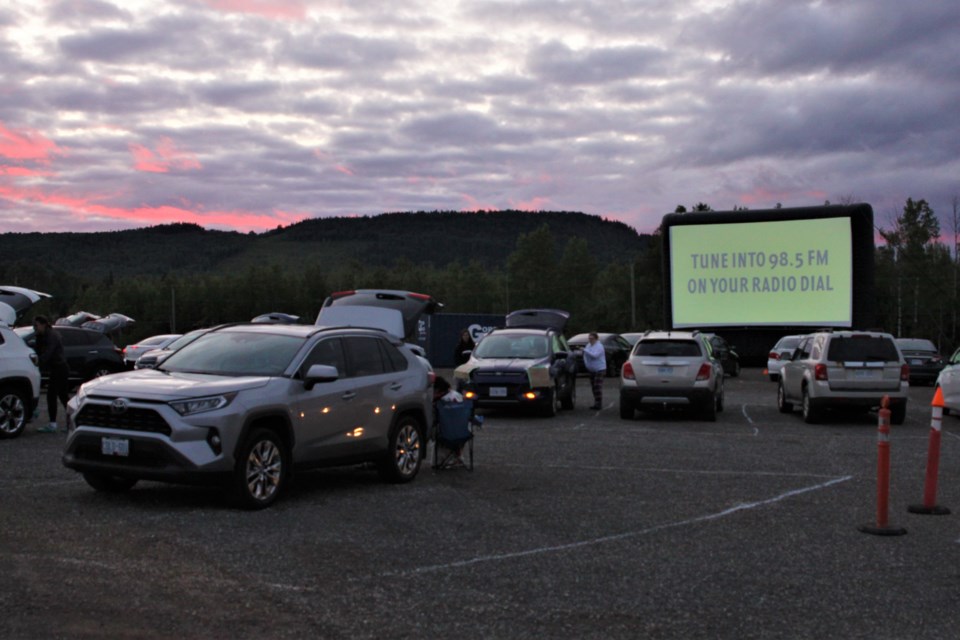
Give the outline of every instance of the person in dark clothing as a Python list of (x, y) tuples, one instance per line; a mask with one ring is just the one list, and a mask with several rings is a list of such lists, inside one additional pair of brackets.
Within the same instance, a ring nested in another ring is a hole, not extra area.
[(40, 369), (47, 371), (48, 377), (47, 392), (47, 407), (49, 418), (49, 425), (45, 427), (39, 427), (36, 431), (46, 433), (55, 433), (58, 429), (57, 424), (58, 400), (66, 407), (68, 400), (68, 386), (69, 370), (62, 343), (60, 338), (51, 326), (49, 320), (44, 316), (40, 315), (35, 318), (33, 324), (36, 336), (36, 349), (38, 353)]
[(463, 354), (466, 351), (471, 351), (475, 348), (475, 344), (471, 336), (469, 329), (462, 329), (459, 340), (454, 351), (454, 358), (455, 366), (458, 366), (468, 361), (469, 356)]

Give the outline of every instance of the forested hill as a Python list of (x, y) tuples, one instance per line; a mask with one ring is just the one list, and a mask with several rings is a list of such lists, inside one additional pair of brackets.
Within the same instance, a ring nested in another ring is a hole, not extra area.
[(147, 274), (152, 275), (233, 271), (259, 265), (297, 266), (306, 264), (333, 267), (354, 260), (370, 266), (390, 266), (399, 261), (443, 267), (455, 261), (465, 264), (475, 261), (485, 266), (502, 266), (516, 247), (518, 237), (547, 225), (553, 237), (558, 258), (570, 238), (584, 238), (598, 265), (627, 260), (645, 250), (650, 239), (626, 224), (576, 212), (540, 212), (500, 211), (471, 213), (455, 212), (388, 213), (367, 217), (341, 217), (312, 219), (261, 234), (206, 230), (194, 224), (171, 224), (133, 230), (87, 233), (0, 233), (0, 276), (23, 276), (30, 265), (91, 279)]

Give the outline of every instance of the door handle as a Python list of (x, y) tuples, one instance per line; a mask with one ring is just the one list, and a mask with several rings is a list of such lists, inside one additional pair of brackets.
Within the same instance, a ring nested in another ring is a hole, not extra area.
[(355, 395), (357, 395), (355, 391), (346, 391), (341, 397), (341, 399), (346, 400), (351, 400), (357, 396)]
[(403, 384), (401, 383), (396, 382), (391, 384), (388, 388), (392, 391), (397, 391), (403, 388)]

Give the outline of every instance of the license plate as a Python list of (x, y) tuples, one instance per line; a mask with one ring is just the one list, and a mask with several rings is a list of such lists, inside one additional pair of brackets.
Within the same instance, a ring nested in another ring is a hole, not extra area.
[(922, 365), (923, 363), (923, 361), (919, 359), (912, 359), (910, 362), (911, 365)]
[(665, 366), (660, 366), (657, 370), (658, 375), (673, 375), (673, 367)]
[(489, 391), (490, 397), (507, 397), (507, 387), (491, 387)]
[(103, 437), (101, 440), (101, 451), (103, 455), (114, 456), (129, 456), (129, 439), (124, 439)]
[(877, 371), (870, 370), (866, 369), (859, 369), (853, 371), (853, 377), (857, 379), (873, 379), (877, 377)]

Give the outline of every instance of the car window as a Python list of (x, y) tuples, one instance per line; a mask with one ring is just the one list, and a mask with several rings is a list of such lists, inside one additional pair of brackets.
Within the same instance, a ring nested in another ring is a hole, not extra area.
[(261, 375), (274, 376), (282, 374), (303, 345), (305, 339), (301, 336), (283, 335), (237, 331), (219, 331), (205, 334), (193, 343), (176, 352), (166, 359), (159, 369), (166, 371), (234, 376), (249, 375)]
[(896, 342), (899, 347), (903, 350), (927, 351), (936, 352), (937, 350), (936, 346), (931, 341), (923, 339), (898, 339)]
[(55, 330), (61, 339), (61, 343), (65, 346), (73, 346), (86, 344), (90, 343), (88, 337), (83, 331), (69, 331)]
[(311, 351), (300, 368), (301, 376), (305, 375), (310, 366), (318, 364), (332, 366), (336, 368), (340, 376), (343, 377), (347, 375), (347, 371), (341, 342), (339, 338), (331, 338), (320, 341)]
[(344, 339), (344, 344), (347, 354), (349, 377), (357, 377), (379, 375), (386, 371), (377, 338), (352, 336)]
[(402, 371), (408, 369), (409, 363), (397, 347), (383, 339), (379, 339), (378, 342), (382, 351), (382, 355), (385, 357), (385, 361), (393, 371)]
[(890, 338), (882, 336), (858, 335), (850, 336), (834, 336), (829, 345), (827, 356), (828, 360), (837, 362), (852, 361), (899, 361), (899, 353), (895, 344)]
[(800, 343), (801, 339), (800, 337), (788, 337), (782, 339), (778, 341), (774, 348), (774, 349), (779, 350), (795, 350)]
[(662, 357), (681, 356), (688, 357), (692, 356), (699, 357), (702, 353), (694, 340), (660, 340), (652, 339), (639, 341), (636, 350), (636, 355), (643, 356), (658, 356)]
[(480, 358), (542, 358), (549, 354), (547, 336), (531, 336), (492, 334), (484, 338), (477, 346), (473, 354)]
[(810, 357), (813, 340), (808, 338), (801, 341), (795, 351), (793, 360), (807, 359)]

